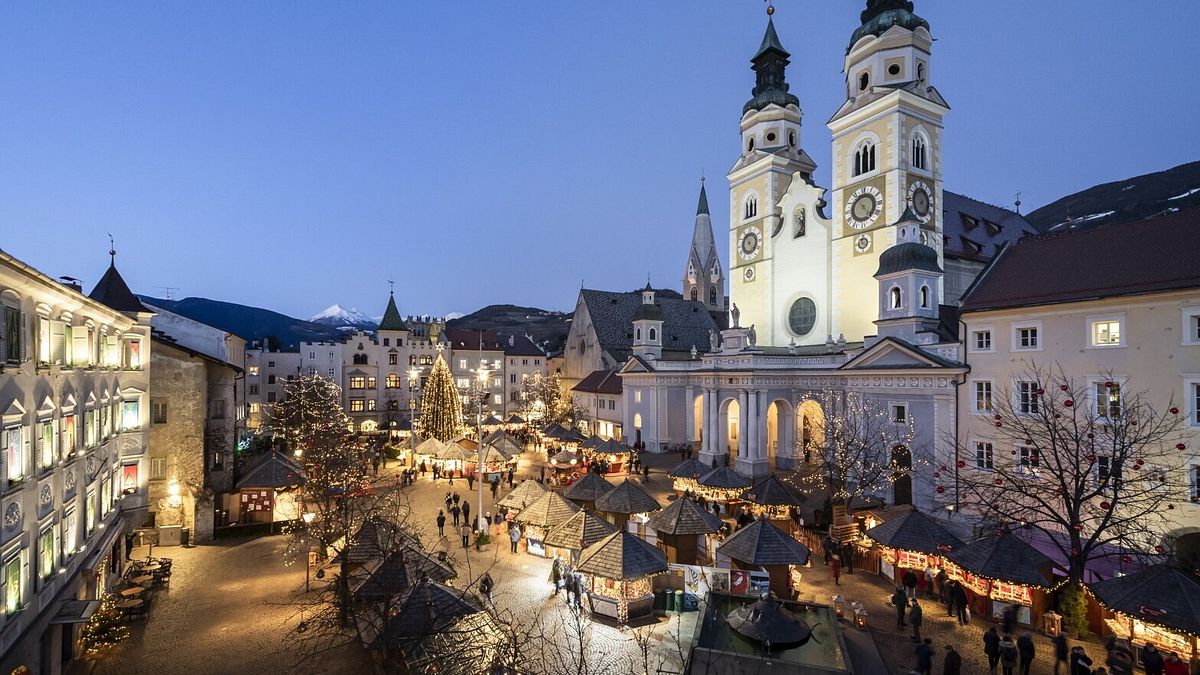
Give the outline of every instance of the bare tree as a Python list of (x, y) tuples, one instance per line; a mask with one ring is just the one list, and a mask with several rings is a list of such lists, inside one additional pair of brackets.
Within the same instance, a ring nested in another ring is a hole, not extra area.
[(1081, 584), (1087, 562), (1114, 551), (1164, 552), (1161, 543), (1176, 521), (1176, 503), (1187, 499), (1180, 410), (1171, 403), (1156, 408), (1146, 395), (1111, 377), (1082, 386), (1061, 371), (1032, 369), (982, 405), (991, 409), (992, 438), (961, 449), (958, 464), (962, 508), (996, 524), (1021, 524), (1047, 534), (1067, 562), (1070, 583)]
[(816, 471), (798, 478), (811, 489), (828, 489), (833, 509), (833, 527), (847, 532), (852, 525), (848, 508), (853, 499), (877, 495), (891, 487), (898, 481), (914, 475), (913, 467), (925, 462), (913, 446), (915, 432), (911, 417), (898, 421), (893, 419), (885, 404), (857, 393), (825, 391), (819, 401), (826, 412), (824, 438), (815, 440)]

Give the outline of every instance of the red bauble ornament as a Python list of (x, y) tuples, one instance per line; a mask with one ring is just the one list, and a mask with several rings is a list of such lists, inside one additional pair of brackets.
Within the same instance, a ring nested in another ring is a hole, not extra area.
[(1176, 449), (1181, 451), (1186, 449), (1186, 445), (1183, 442), (1176, 444)]
[(1058, 413), (1055, 413), (1054, 416), (1055, 419), (1058, 419), (1062, 416)]
[(1173, 407), (1169, 409), (1169, 412), (1174, 415), (1179, 413), (1179, 409), (1177, 407)]
[(1104, 510), (1108, 510), (1111, 506), (1110, 502), (1104, 501), (1099, 504), (1100, 508)]
[(1106, 381), (1104, 385), (1107, 388), (1112, 388), (1115, 384), (1111, 381)]
[(1035, 393), (1040, 396), (1044, 394), (1044, 389), (1040, 388), (1037, 388)]
[(961, 460), (955, 463), (958, 468), (963, 468), (966, 466), (966, 462)]
[(1017, 454), (1017, 450), (1015, 449), (1014, 448), (1011, 452), (1012, 455), (1016, 455)]
[(1121, 560), (1122, 563), (1128, 563), (1132, 562), (1132, 558), (1129, 556), (1121, 556), (1120, 560)]
[(949, 469), (948, 468), (946, 465), (941, 465), (940, 468), (941, 471), (945, 471)]
[(936, 491), (939, 495), (940, 494), (944, 493), (945, 489), (945, 488), (941, 486), (937, 486)]
[(1002, 423), (1000, 422), (995, 422), (995, 426), (996, 428), (1000, 428), (1002, 427)]
[(1087, 435), (1088, 438), (1094, 438), (1094, 434), (1092, 432), (1088, 432)]
[(1075, 524), (1071, 527), (1074, 531), (1078, 532), (1082, 531), (1083, 527), (1081, 524)]
[(994, 483), (999, 486), (999, 485), (1003, 485), (1003, 479), (998, 478), (994, 480)]
[(1060, 390), (1065, 392), (1066, 391), (1068, 390), (1068, 386), (1064, 384), (1062, 385), (1060, 385)]
[(996, 421), (1002, 420), (1001, 415), (997, 414), (995, 415), (994, 416), (994, 420), (998, 420)]
[(1087, 455), (1086, 458), (1089, 462), (1095, 462), (1096, 458), (1096, 455)]
[(1074, 404), (1073, 400), (1068, 399), (1063, 402), (1064, 407), (1068, 407), (1069, 408), (1073, 406)]
[(1155, 547), (1155, 551), (1158, 553), (1163, 553), (1165, 549), (1162, 545), (1159, 545)]
[(935, 478), (939, 478), (940, 477), (940, 473), (939, 472), (935, 472), (931, 475)]

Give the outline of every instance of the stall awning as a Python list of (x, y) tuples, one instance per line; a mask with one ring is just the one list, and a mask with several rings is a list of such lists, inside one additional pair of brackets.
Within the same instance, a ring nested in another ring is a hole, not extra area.
[(60, 603), (57, 613), (50, 619), (49, 624), (71, 624), (87, 622), (98, 609), (100, 605), (100, 600), (65, 600)]
[(1191, 573), (1166, 565), (1158, 565), (1141, 572), (1097, 582), (1089, 585), (1090, 592), (1104, 608), (1190, 635), (1200, 634), (1200, 582)]

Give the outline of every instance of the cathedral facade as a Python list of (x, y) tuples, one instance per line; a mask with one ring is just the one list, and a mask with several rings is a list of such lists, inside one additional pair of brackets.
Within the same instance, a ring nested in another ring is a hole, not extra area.
[[(941, 498), (920, 479), (922, 470), (953, 454), (956, 391), (964, 376), (954, 310), (943, 305), (942, 125), (948, 106), (932, 83), (932, 38), (928, 23), (914, 13), (911, 1), (868, 0), (845, 55), (846, 98), (827, 123), (832, 131), (832, 190), (814, 183), (816, 163), (802, 145), (802, 110), (785, 77), (789, 59), (771, 18), (751, 62), (756, 81), (739, 120), (740, 147), (728, 177), (730, 190), (729, 239), (730, 327), (712, 333), (707, 349), (671, 354), (636, 344), (620, 372), (624, 388), (626, 437), (636, 434), (653, 452), (675, 443), (693, 443), (704, 463), (725, 463), (751, 477), (803, 463), (833, 417), (860, 404), (884, 412), (892, 423), (913, 429), (908, 444), (894, 449), (895, 482), (885, 501), (937, 509)], [(695, 249), (704, 238), (699, 216), (684, 282), (685, 295), (701, 302), (719, 295), (720, 266)], [(650, 334), (654, 310), (636, 312), (632, 333)], [(704, 227), (711, 227), (703, 194)]]

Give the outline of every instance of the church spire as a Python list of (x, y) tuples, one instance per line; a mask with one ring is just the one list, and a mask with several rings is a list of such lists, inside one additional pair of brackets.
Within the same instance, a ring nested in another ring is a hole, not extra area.
[(701, 177), (701, 187), (696, 215), (709, 215), (710, 213), (707, 199), (704, 184), (704, 179)]
[(744, 105), (743, 114), (752, 110), (762, 110), (770, 104), (774, 104), (784, 107), (791, 105), (799, 106), (798, 97), (788, 92), (789, 86), (785, 79), (786, 68), (789, 63), (790, 54), (782, 46), (773, 24), (773, 19), (769, 16), (766, 30), (759, 48), (752, 60), (752, 68), (756, 75), (756, 85), (752, 91), (753, 97)]
[(703, 303), (712, 312), (724, 312), (725, 297), (724, 284), (724, 273), (717, 252), (704, 182), (702, 177), (700, 192), (691, 243), (684, 277), (683, 294), (685, 298)]
[(378, 330), (384, 330), (407, 331), (408, 327), (399, 313), (394, 298), (394, 292), (389, 290), (389, 300), (384, 314), (378, 327)]

